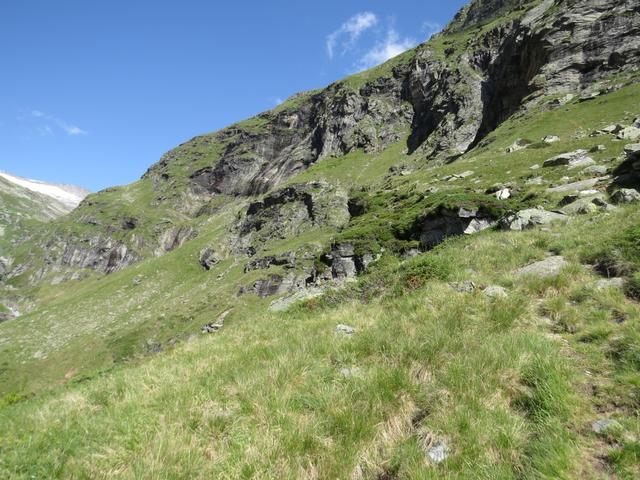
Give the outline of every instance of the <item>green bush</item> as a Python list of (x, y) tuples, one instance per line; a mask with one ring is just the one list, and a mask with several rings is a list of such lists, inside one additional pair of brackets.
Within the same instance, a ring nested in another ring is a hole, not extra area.
[(433, 254), (424, 254), (406, 262), (398, 267), (398, 272), (400, 275), (400, 285), (404, 287), (412, 290), (420, 288), (429, 280), (434, 280), (446, 281), (452, 276), (453, 268), (450, 262), (440, 256)]

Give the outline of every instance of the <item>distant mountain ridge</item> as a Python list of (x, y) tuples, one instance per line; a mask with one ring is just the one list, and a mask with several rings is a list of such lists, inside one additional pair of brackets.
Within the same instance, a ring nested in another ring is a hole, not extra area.
[(66, 214), (72, 210), (91, 192), (85, 188), (73, 185), (52, 183), (39, 180), (25, 178), (5, 172), (0, 171), (0, 177), (13, 184), (52, 199), (59, 203), (63, 206)]

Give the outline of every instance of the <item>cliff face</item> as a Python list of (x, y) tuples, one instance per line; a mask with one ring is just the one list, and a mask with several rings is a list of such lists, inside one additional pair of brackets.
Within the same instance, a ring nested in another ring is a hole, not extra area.
[[(64, 269), (91, 268), (107, 274), (145, 257), (168, 251), (197, 235), (197, 226), (208, 214), (236, 199), (264, 194), (315, 163), (357, 151), (376, 152), (399, 141), (406, 141), (406, 151), (424, 164), (450, 162), (482, 142), (504, 120), (542, 102), (552, 107), (567, 93), (589, 99), (624, 82), (622, 77), (638, 68), (640, 47), (640, 0), (586, 0), (475, 0), (463, 9), (441, 35), (382, 66), (331, 85), (324, 90), (297, 95), (278, 108), (214, 133), (197, 137), (165, 154), (136, 185), (90, 196), (72, 216), (72, 223), (47, 239), (46, 263), (35, 278), (43, 277), (52, 268)], [(18, 272), (24, 272), (30, 264), (27, 258)], [(139, 211), (133, 213), (122, 205), (134, 205)]]
[[(209, 136), (197, 138), (183, 146), (183, 150), (196, 149), (207, 143), (223, 145), (222, 153), (212, 164), (190, 173), (191, 187), (201, 194), (257, 195), (266, 191), (314, 163), (327, 157), (341, 156), (354, 150), (376, 151), (400, 139), (404, 131), (410, 131), (407, 147), (427, 161), (455, 158), (480, 141), (504, 120), (531, 102), (546, 96), (598, 88), (597, 81), (638, 66), (639, 21), (637, 1), (615, 2), (610, 0), (570, 1), (536, 1), (478, 0), (463, 9), (449, 27), (434, 41), (421, 46), (390, 69), (390, 73), (364, 82), (357, 77), (335, 84), (320, 92), (300, 97), (290, 106), (255, 117), (253, 125), (238, 125)], [(149, 171), (148, 175), (169, 179), (168, 168), (177, 153), (171, 152)]]

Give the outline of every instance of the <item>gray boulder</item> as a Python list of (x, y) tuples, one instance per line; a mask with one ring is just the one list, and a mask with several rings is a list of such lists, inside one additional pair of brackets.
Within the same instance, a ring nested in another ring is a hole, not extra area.
[(615, 192), (612, 196), (612, 200), (617, 204), (625, 204), (634, 203), (640, 201), (640, 194), (637, 190), (633, 189), (628, 189), (624, 188)]
[(551, 212), (537, 208), (533, 208), (520, 211), (504, 218), (500, 222), (500, 227), (506, 230), (519, 231), (539, 226), (548, 225), (557, 222), (566, 222), (570, 219), (563, 213)]
[(605, 433), (610, 430), (622, 428), (621, 427), (620, 423), (612, 419), (608, 419), (600, 419), (592, 423), (592, 429), (594, 433), (601, 434)]
[(619, 124), (611, 124), (601, 129), (600, 132), (607, 134), (617, 134), (625, 128), (623, 125)]
[(454, 282), (450, 283), (451, 288), (455, 290), (460, 293), (471, 293), (475, 290), (476, 286), (474, 282), (470, 280), (466, 280), (468, 281), (458, 282)]
[(447, 442), (443, 440), (438, 440), (429, 445), (425, 447), (425, 453), (429, 460), (434, 464), (439, 464), (445, 461), (448, 457), (450, 453), (450, 448)]
[(492, 285), (487, 287), (483, 290), (483, 294), (488, 297), (495, 299), (504, 298), (508, 297), (507, 291), (504, 287), (496, 285)]
[(560, 141), (560, 137), (556, 135), (546, 135), (542, 140), (544, 143), (549, 144), (551, 144)]
[(288, 308), (297, 303), (319, 297), (326, 291), (322, 288), (316, 287), (310, 287), (293, 293), (289, 295), (275, 300), (270, 305), (268, 310), (276, 312), (286, 311)]
[(599, 183), (605, 181), (603, 180), (608, 180), (608, 177), (596, 177), (590, 179), (558, 185), (547, 189), (546, 192), (551, 194), (556, 193), (564, 193), (579, 192), (585, 190), (591, 189)]
[(587, 156), (587, 151), (580, 149), (575, 151), (561, 154), (547, 160), (543, 163), (543, 167), (566, 166), (570, 168), (570, 169), (589, 166), (595, 164), (595, 161), (591, 158)]
[(336, 327), (336, 333), (344, 335), (349, 336), (353, 335), (356, 331), (357, 330), (353, 327), (346, 325), (342, 324), (338, 324)]
[(595, 175), (605, 175), (609, 169), (605, 166), (601, 165), (592, 165), (582, 170), (581, 174), (582, 173), (584, 174)]
[(618, 133), (616, 138), (620, 140), (626, 140), (635, 141), (640, 139), (640, 128), (633, 126), (629, 126), (624, 128)]
[(640, 143), (637, 143), (633, 144), (629, 144), (624, 147), (624, 149), (626, 156), (628, 160), (640, 160)]
[(436, 246), (447, 238), (453, 236), (474, 234), (489, 228), (495, 224), (495, 220), (485, 215), (477, 209), (457, 208), (458, 209), (446, 208), (441, 208), (436, 212), (432, 213), (426, 217), (423, 223), (421, 237), (420, 237), (423, 247), (428, 248)]
[(615, 277), (617, 278), (607, 278), (598, 280), (595, 284), (595, 288), (598, 290), (606, 290), (612, 288), (618, 289), (623, 287), (625, 282), (623, 278)]
[(570, 102), (575, 98), (574, 94), (569, 93), (561, 97), (555, 99), (550, 102), (554, 106), (561, 106), (565, 105)]
[(576, 195), (571, 195), (565, 198), (561, 203), (565, 205), (561, 211), (567, 215), (584, 214), (594, 212), (602, 208), (606, 209), (611, 206), (606, 202), (604, 194), (597, 192), (586, 196)]
[(531, 142), (527, 140), (521, 139), (517, 139), (513, 144), (506, 149), (507, 154), (508, 153), (512, 153), (521, 150), (525, 149), (531, 145)]
[(206, 270), (210, 270), (224, 258), (211, 247), (206, 247), (202, 249), (199, 255), (199, 262), (202, 267)]
[(561, 256), (552, 256), (541, 261), (530, 264), (515, 271), (514, 273), (516, 277), (525, 277), (529, 276), (541, 278), (552, 277), (558, 275), (569, 263)]

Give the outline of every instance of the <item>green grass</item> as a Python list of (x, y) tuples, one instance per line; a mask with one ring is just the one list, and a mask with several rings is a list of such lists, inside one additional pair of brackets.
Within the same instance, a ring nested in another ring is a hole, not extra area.
[[(558, 241), (568, 244), (602, 225), (623, 227), (640, 221), (637, 210), (630, 208), (610, 216), (580, 219), (564, 229), (560, 240), (555, 232), (491, 233), (448, 241), (436, 251), (402, 265), (391, 256), (361, 280), (361, 285), (378, 278), (379, 294), (364, 303), (347, 295), (312, 301), (280, 315), (257, 311), (230, 318), (220, 334), (196, 339), (149, 360), (69, 382), (51, 392), (28, 399), (10, 398), (0, 410), (0, 471), (5, 478), (54, 477), (189, 478), (349, 478), (357, 468), (379, 474), (393, 472), (400, 478), (469, 478), (480, 473), (487, 478), (598, 478), (593, 468), (600, 455), (612, 458), (603, 468), (631, 477), (637, 470), (633, 433), (639, 426), (633, 412), (638, 379), (640, 340), (637, 334), (640, 309), (620, 293), (601, 294), (583, 287), (596, 281), (592, 273), (580, 266), (578, 256), (567, 254), (574, 266), (560, 280), (541, 287), (511, 277), (514, 268), (544, 256), (548, 246)], [(509, 298), (491, 301), (480, 293), (456, 294), (446, 281), (468, 278), (482, 285), (499, 282), (509, 287)], [(590, 423), (609, 408), (623, 426), (612, 446), (602, 445), (590, 430)], [(443, 438), (451, 447), (451, 456), (442, 466), (429, 465), (421, 449), (425, 438)], [(566, 308), (578, 309), (574, 317), (584, 320), (559, 338), (543, 319), (553, 310), (553, 323)], [(617, 325), (606, 315), (612, 303), (626, 314), (626, 323)], [(356, 327), (356, 335), (345, 338), (334, 333), (339, 322)], [(606, 327), (610, 332), (585, 342), (585, 334)], [(599, 387), (593, 397), (582, 394), (591, 383)], [(355, 376), (344, 377), (341, 368), (357, 368)], [(406, 281), (409, 276), (421, 279), (420, 284)]]

